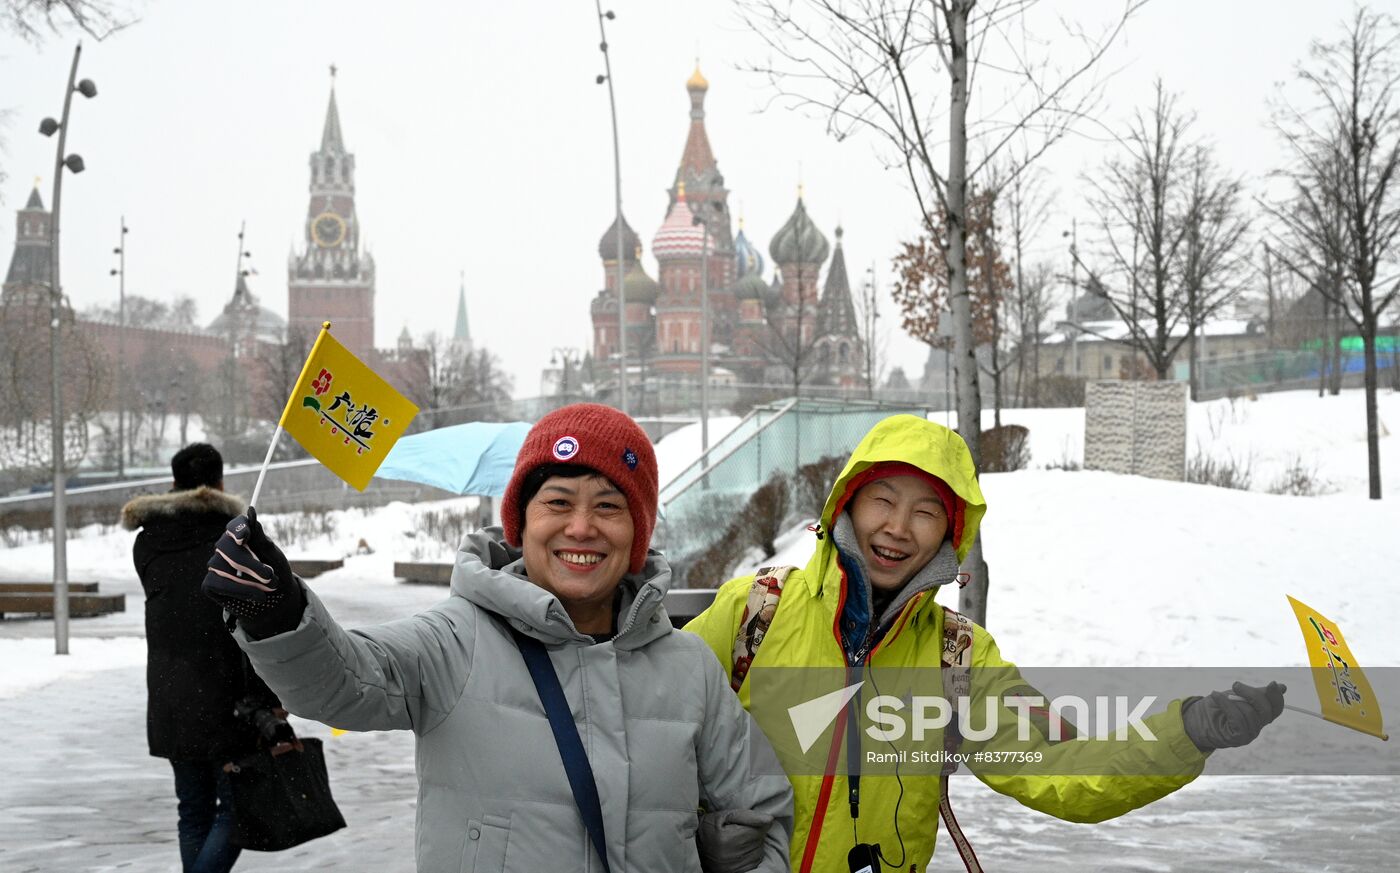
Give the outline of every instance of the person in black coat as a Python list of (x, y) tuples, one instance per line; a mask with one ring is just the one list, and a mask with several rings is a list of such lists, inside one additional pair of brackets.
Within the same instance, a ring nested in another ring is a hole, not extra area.
[(234, 824), (231, 789), (222, 765), (250, 753), (262, 738), (273, 743), (290, 735), (277, 698), (254, 673), (228, 631), (220, 607), (202, 594), (201, 584), (216, 543), (230, 519), (246, 511), (244, 501), (223, 491), (222, 458), (214, 447), (199, 442), (184, 448), (171, 459), (175, 485), (170, 493), (136, 497), (122, 508), (122, 525), (129, 530), (140, 529), (133, 547), (134, 564), (145, 593), (148, 704), (147, 729), (150, 755), (171, 760), (178, 803), (179, 844), (185, 873), (223, 873), (231, 869), (240, 851), (233, 839)]

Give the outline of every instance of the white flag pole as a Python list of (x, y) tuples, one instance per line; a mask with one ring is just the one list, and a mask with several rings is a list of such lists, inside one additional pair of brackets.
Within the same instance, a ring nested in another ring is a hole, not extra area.
[(249, 508), (254, 508), (258, 499), (268, 467), (274, 453), (283, 429), (280, 423), (277, 427), (257, 478), (253, 492), (248, 504)]
[[(1284, 703), (1284, 709), (1311, 716), (1324, 721), (1328, 721), (1342, 727), (1350, 728), (1350, 726), (1336, 722), (1332, 722), (1319, 712)], [(1227, 695), (1229, 699), (1237, 701), (1245, 702), (1245, 699), (1237, 695), (1231, 693)], [(1388, 741), (1388, 735), (1383, 734), (1378, 737), (1384, 741)], [(1358, 731), (1364, 733), (1366, 731)]]

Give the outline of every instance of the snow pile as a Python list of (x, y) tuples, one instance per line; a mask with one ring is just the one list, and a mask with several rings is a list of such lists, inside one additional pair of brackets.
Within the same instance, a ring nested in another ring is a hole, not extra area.
[[(1400, 601), (1392, 567), (1400, 566), (1400, 505), (1342, 494), (1311, 498), (1279, 496), (1103, 473), (1030, 470), (982, 477), (988, 512), (982, 528), (991, 581), (988, 622), (1007, 656), (1022, 665), (1114, 666), (1306, 666), (1306, 656), (1286, 594), (1296, 597), (1339, 623), (1363, 666), (1400, 666), (1400, 639), (1393, 632)], [(769, 564), (804, 565), (815, 549), (814, 536), (795, 526)], [(939, 601), (956, 608), (957, 590), (941, 590)]]

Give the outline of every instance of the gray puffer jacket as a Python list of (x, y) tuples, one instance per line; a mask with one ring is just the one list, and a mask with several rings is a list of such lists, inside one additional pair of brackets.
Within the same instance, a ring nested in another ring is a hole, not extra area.
[(653, 553), (641, 573), (624, 577), (616, 639), (599, 645), (575, 628), (558, 598), (525, 579), (523, 562), (495, 528), (468, 536), (457, 554), (448, 600), (418, 615), (375, 626), (342, 630), (312, 591), (298, 628), (260, 641), (235, 633), (254, 666), (292, 713), (355, 731), (405, 729), (415, 731), (418, 784), (416, 868), (424, 873), (562, 873), (602, 869), (580, 818), (540, 699), (505, 622), (545, 643), (570, 705), (598, 785), (612, 871), (700, 871), (695, 842), (697, 807), (758, 810), (775, 816), (759, 871), (787, 871), (793, 794), (761, 732), (754, 729), (713, 655), (698, 637), (673, 629), (662, 603), (672, 575), (663, 558)]

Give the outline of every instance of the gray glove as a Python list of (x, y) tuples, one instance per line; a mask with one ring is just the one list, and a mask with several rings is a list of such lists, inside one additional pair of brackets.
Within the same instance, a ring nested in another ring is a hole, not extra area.
[(707, 813), (701, 817), (696, 837), (702, 870), (706, 873), (747, 873), (759, 866), (764, 856), (766, 835), (774, 820), (770, 814), (748, 809), (733, 809)]
[(1216, 749), (1243, 746), (1253, 741), (1265, 726), (1277, 718), (1283, 709), (1286, 686), (1272, 681), (1266, 688), (1258, 688), (1235, 681), (1231, 692), (1216, 691), (1205, 697), (1188, 698), (1182, 705), (1182, 718), (1187, 735), (1202, 752), (1210, 752)]

